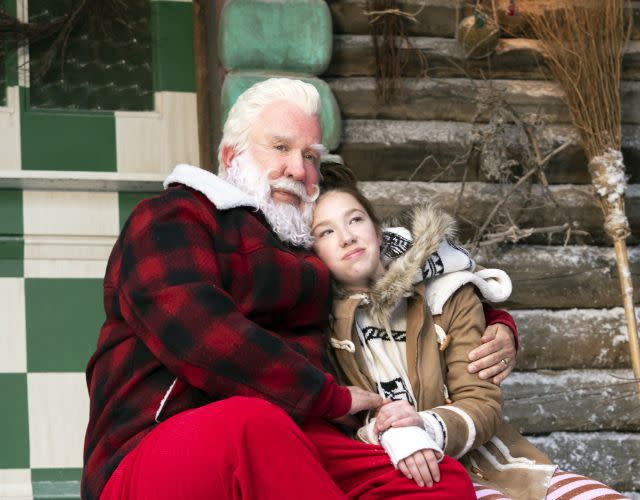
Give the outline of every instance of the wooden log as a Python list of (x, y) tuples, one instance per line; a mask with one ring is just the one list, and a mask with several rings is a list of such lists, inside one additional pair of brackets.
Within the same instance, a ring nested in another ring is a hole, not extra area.
[[(423, 36), (454, 37), (458, 20), (465, 16), (471, 15), (473, 11), (473, 4), (462, 0), (403, 0), (398, 2), (400, 10), (409, 13), (415, 13), (416, 22), (406, 22), (406, 32), (411, 35)], [(369, 17), (365, 14), (366, 8), (365, 0), (335, 0), (328, 3), (332, 14), (334, 33), (369, 34)], [(502, 26), (512, 33), (519, 32), (518, 28), (524, 24), (520, 15), (516, 15), (513, 20), (504, 14), (510, 0), (498, 0), (496, 4), (498, 12), (498, 18)], [(632, 8), (635, 19), (631, 35), (631, 39), (640, 39), (640, 8), (634, 4)], [(546, 8), (552, 8), (557, 5), (555, 1), (549, 1)], [(510, 36), (507, 32), (502, 36)]]
[[(404, 95), (390, 103), (378, 103), (375, 93), (376, 85), (374, 78), (353, 77), (349, 78), (336, 78), (327, 80), (337, 100), (344, 118), (351, 119), (381, 119), (404, 120), (473, 122), (487, 123), (490, 117), (486, 104), (502, 98), (521, 117), (540, 121), (547, 124), (571, 124), (571, 115), (563, 99), (565, 94), (556, 82), (521, 80), (496, 80), (404, 78), (403, 83)], [(622, 119), (624, 124), (640, 124), (640, 81), (626, 81), (621, 84), (622, 104)]]
[[(509, 274), (513, 283), (513, 294), (503, 306), (513, 309), (528, 309), (607, 308), (620, 306), (621, 302), (614, 256), (612, 248), (574, 246), (560, 247), (519, 245), (499, 247), (481, 253), (478, 257), (478, 262), (487, 267), (499, 267)], [(632, 278), (636, 289), (640, 284), (640, 247), (632, 247), (630, 251), (630, 262), (632, 269)], [(640, 300), (640, 293), (636, 292), (635, 301)]]
[[(413, 35), (448, 37), (453, 37), (457, 26), (456, 19), (457, 19), (456, 10), (464, 7), (465, 2), (461, 0), (403, 0), (399, 3), (399, 7), (403, 12), (416, 13), (415, 18), (417, 22), (406, 22), (406, 34)], [(342, 0), (329, 2), (333, 21), (334, 33), (368, 34), (370, 17), (365, 14), (367, 10), (365, 0)]]
[[(406, 206), (420, 204), (428, 201), (437, 203), (452, 214), (457, 210), (460, 241), (464, 242), (473, 238), (477, 229), (483, 224), (496, 204), (506, 196), (510, 189), (508, 185), (475, 182), (461, 183), (390, 182), (386, 181), (362, 182), (362, 188), (373, 202), (383, 217), (394, 213)], [(527, 192), (529, 199), (524, 197), (525, 191), (512, 194), (507, 203), (512, 218), (519, 223), (521, 227), (547, 227), (561, 225), (566, 222), (576, 222), (579, 229), (589, 232), (587, 236), (575, 235), (571, 243), (606, 245), (610, 245), (610, 238), (606, 235), (602, 226), (603, 217), (591, 185), (551, 185), (548, 192), (556, 202), (549, 199), (540, 185), (533, 185)], [(628, 187), (626, 197), (626, 210), (632, 229), (632, 234), (629, 239), (630, 244), (640, 243), (640, 186), (634, 184)], [(531, 236), (526, 242), (547, 242), (546, 235)], [(557, 235), (550, 242), (557, 244), (564, 244), (564, 236)], [(458, 205), (458, 199), (464, 186), (464, 190)]]
[[(429, 77), (446, 78), (456, 78), (463, 77), (496, 79), (497, 78), (534, 80), (549, 79), (550, 75), (541, 56), (540, 44), (537, 40), (520, 38), (500, 40), (495, 52), (491, 57), (479, 60), (466, 59), (461, 51), (456, 40), (445, 38), (414, 37), (409, 39), (409, 44), (400, 48), (401, 53), (406, 51), (407, 62), (403, 68), (403, 75), (408, 77), (423, 76), (424, 68), (421, 61), (425, 58), (428, 63), (426, 73)], [(375, 61), (371, 37), (366, 35), (334, 35), (333, 53), (329, 67), (323, 76), (327, 77), (368, 76), (375, 76)], [(628, 42), (623, 59), (622, 76), (623, 80), (640, 80), (640, 40)]]
[[(573, 309), (557, 311), (549, 310), (514, 310), (510, 311), (515, 320), (519, 333), (519, 346), (516, 369), (520, 370), (561, 369), (617, 369), (630, 367), (629, 351), (624, 310), (620, 307), (609, 309)], [(567, 350), (567, 344), (572, 346)]]
[[(367, 120), (351, 119), (345, 121), (343, 140), (338, 152), (361, 180), (377, 180), (458, 181), (462, 179), (466, 170), (466, 180), (485, 180), (480, 168), (485, 160), (482, 155), (474, 154), (465, 162), (458, 159), (471, 148), (473, 138), (488, 131), (490, 125), (459, 122), (395, 120)], [(549, 125), (539, 128), (536, 137), (545, 155), (567, 141), (569, 146), (549, 162), (547, 174), (550, 183), (590, 183), (586, 158), (575, 129), (569, 125)], [(632, 183), (640, 182), (640, 125), (624, 125), (623, 130), (623, 154), (627, 172)], [(505, 129), (505, 142), (515, 149), (518, 142), (517, 129), (513, 126)], [(427, 157), (431, 157), (419, 170), (415, 170)], [(451, 164), (451, 168), (442, 169)], [(513, 153), (517, 156), (517, 148)]]
[[(638, 414), (640, 407), (632, 370), (566, 370), (542, 372), (516, 372), (510, 375), (503, 384), (505, 414), (508, 419), (522, 434), (540, 434), (561, 431), (594, 431), (611, 430), (640, 431), (640, 420)], [(576, 345), (570, 342), (565, 349), (572, 348)]]
[(600, 481), (620, 491), (640, 491), (640, 434), (634, 433), (612, 432), (590, 433), (572, 433), (560, 432), (544, 436), (528, 438), (531, 442), (545, 452), (562, 469), (582, 474)]

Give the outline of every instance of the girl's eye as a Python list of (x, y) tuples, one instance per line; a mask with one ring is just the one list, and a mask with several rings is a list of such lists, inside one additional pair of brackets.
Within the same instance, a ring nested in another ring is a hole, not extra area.
[(352, 218), (350, 222), (353, 223), (361, 222), (365, 219), (361, 216), (356, 216)]
[(332, 230), (330, 229), (324, 229), (326, 230), (322, 230), (318, 235), (318, 238), (322, 238), (332, 233)]

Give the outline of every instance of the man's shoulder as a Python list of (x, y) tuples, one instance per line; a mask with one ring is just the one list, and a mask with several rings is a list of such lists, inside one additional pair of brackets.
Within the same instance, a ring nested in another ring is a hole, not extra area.
[(176, 166), (172, 172), (167, 177), (164, 182), (165, 188), (176, 184), (185, 186), (204, 195), (211, 203), (221, 210), (225, 210), (240, 207), (247, 207), (256, 208), (257, 206), (254, 199), (224, 179), (206, 170), (190, 165), (182, 164)]

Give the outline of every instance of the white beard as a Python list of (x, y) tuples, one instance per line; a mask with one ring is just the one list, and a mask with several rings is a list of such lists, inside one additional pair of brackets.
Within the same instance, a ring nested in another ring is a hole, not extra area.
[[(270, 182), (268, 178), (269, 172), (259, 167), (249, 152), (245, 151), (233, 157), (231, 164), (218, 175), (255, 199), (258, 209), (262, 211), (273, 230), (282, 241), (297, 246), (308, 248), (312, 247), (313, 241), (310, 230), (315, 200), (318, 194), (317, 188), (314, 196), (309, 196), (303, 183), (282, 177)], [(275, 203), (270, 195), (272, 187), (294, 192), (303, 201), (303, 209), (288, 203)]]

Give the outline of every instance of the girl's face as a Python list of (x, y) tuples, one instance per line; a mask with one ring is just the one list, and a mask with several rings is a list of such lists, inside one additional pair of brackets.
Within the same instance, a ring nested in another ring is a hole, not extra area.
[(316, 204), (313, 217), (312, 231), (315, 241), (313, 248), (315, 252), (327, 266), (337, 281), (349, 287), (366, 287), (371, 279), (383, 274), (384, 270), (380, 258), (380, 237), (371, 219), (364, 208), (351, 194), (335, 191), (330, 191), (320, 197)]

